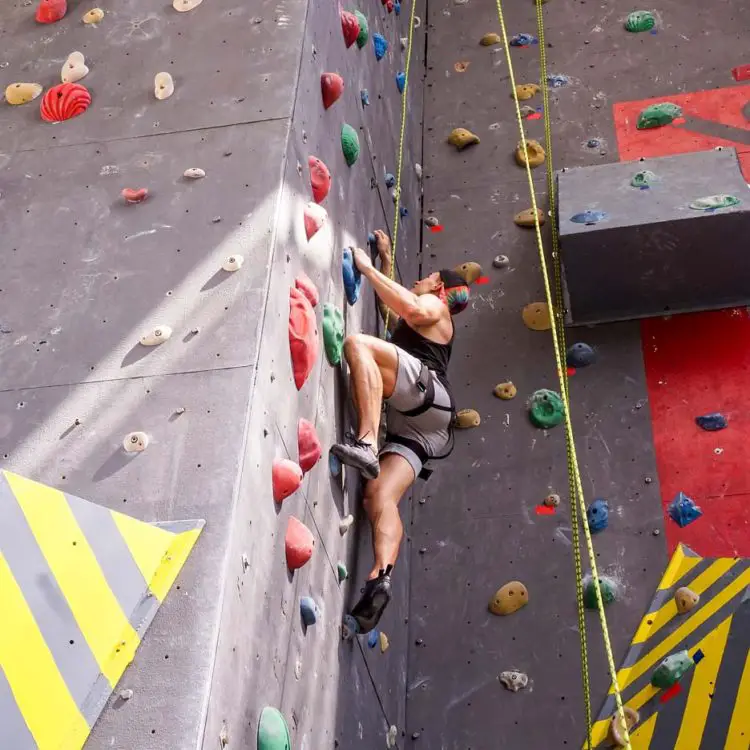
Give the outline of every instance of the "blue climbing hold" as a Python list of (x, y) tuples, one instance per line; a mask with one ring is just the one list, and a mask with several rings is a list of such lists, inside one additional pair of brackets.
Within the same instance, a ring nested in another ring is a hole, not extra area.
[(566, 364), (570, 367), (581, 368), (593, 364), (596, 360), (596, 352), (592, 347), (584, 343), (580, 342), (574, 344), (569, 347), (566, 353)]
[(566, 75), (562, 74), (549, 74), (547, 77), (547, 81), (549, 85), (553, 88), (558, 88), (566, 86), (570, 83), (570, 79)]
[(386, 173), (385, 176), (385, 184), (386, 188), (390, 188), (394, 187), (395, 183), (395, 179), (394, 175), (390, 173)]
[(340, 476), (342, 469), (342, 465), (339, 459), (333, 454), (329, 452), (329, 470), (331, 475), (335, 477)]
[(300, 599), (300, 610), (302, 621), (306, 627), (312, 626), (317, 622), (318, 610), (316, 603), (311, 597), (305, 596)]
[(388, 43), (386, 39), (379, 33), (375, 33), (373, 36), (373, 43), (375, 52), (376, 60), (380, 61), (385, 55), (387, 51), (388, 47)]
[(368, 635), (367, 644), (370, 649), (374, 649), (377, 645), (379, 640), (379, 632), (376, 630), (372, 630)]
[(396, 0), (396, 2), (394, 2), (394, 11), (397, 16), (399, 16), (401, 11), (401, 3)]
[(536, 37), (530, 34), (524, 33), (520, 33), (513, 36), (509, 42), (511, 46), (518, 47), (523, 47), (539, 43)]
[(571, 217), (570, 221), (580, 224), (591, 225), (597, 224), (599, 222), (608, 218), (608, 213), (601, 211), (588, 209)]
[(347, 300), (350, 305), (354, 305), (358, 299), (361, 283), (361, 274), (354, 261), (352, 248), (345, 248), (343, 252), (342, 265), (342, 270), (343, 282)]
[(399, 72), (395, 75), (397, 87), (400, 93), (403, 93), (406, 83), (406, 77), (404, 72)]
[(408, 210), (405, 206), (400, 206), (399, 212), (401, 218), (406, 218), (409, 214)]
[(589, 529), (593, 534), (607, 528), (609, 511), (607, 501), (603, 499), (599, 498), (593, 501), (588, 507), (586, 512)]
[(717, 431), (726, 428), (728, 424), (726, 417), (720, 413), (712, 413), (697, 417), (695, 419), (698, 426), (707, 431)]
[(679, 492), (673, 500), (668, 509), (669, 515), (680, 527), (684, 527), (700, 517), (703, 514), (701, 509), (696, 505), (692, 499), (687, 496), (682, 492)]
[(366, 106), (369, 106), (370, 102), (369, 97), (369, 93), (367, 89), (362, 89), (360, 93), (361, 101), (363, 108)]

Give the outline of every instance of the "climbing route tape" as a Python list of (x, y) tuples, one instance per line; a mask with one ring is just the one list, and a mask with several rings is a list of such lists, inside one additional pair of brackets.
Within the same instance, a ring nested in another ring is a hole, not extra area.
[[(416, 3), (412, 0), (409, 22), (409, 30), (406, 54), (406, 62), (404, 70), (404, 84), (401, 96), (401, 117), (395, 189), (396, 200), (395, 204), (394, 223), (391, 253), (391, 260), (390, 277), (392, 281), (395, 277), (396, 255), (401, 210), (400, 206), (403, 157), (406, 127), (408, 86), (414, 31), (414, 23), (416, 7)], [(389, 326), (390, 309), (387, 307), (382, 337), (386, 338)]]
[[(553, 248), (553, 268), (555, 279), (555, 298), (554, 302), (540, 225), (535, 191), (530, 165), (526, 159), (525, 164), (533, 212), (535, 216), (534, 226), (547, 304), (554, 312), (554, 324), (551, 328), (555, 356), (562, 397), (565, 403), (565, 427), (567, 458), (571, 499), (572, 542), (575, 564), (579, 627), (581, 641), (582, 675), (586, 716), (586, 747), (591, 749), (591, 713), (585, 623), (582, 605), (582, 566), (579, 539), (581, 520), (588, 554), (605, 650), (616, 706), (616, 712), (626, 748), (631, 748), (614, 659), (599, 582), (599, 578), (590, 530), (586, 522), (586, 509), (571, 420), (564, 343), (564, 314), (556, 222), (551, 151), (551, 129), (549, 121), (549, 104), (543, 19), (542, 0), (536, 0), (540, 55), (540, 80), (543, 98), (547, 160), (547, 185), (552, 216)], [(497, 10), (521, 140), (522, 153), (527, 153), (527, 143), (516, 85), (509, 40), (504, 19), (502, 0), (496, 0)]]

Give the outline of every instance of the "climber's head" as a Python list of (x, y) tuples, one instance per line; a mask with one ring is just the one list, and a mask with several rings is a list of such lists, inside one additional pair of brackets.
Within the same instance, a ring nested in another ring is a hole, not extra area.
[(462, 311), (468, 305), (469, 297), (469, 288), (465, 280), (455, 271), (445, 269), (434, 272), (428, 276), (416, 282), (412, 288), (412, 292), (417, 295), (430, 294), (435, 294), (448, 306), (450, 313), (454, 315)]

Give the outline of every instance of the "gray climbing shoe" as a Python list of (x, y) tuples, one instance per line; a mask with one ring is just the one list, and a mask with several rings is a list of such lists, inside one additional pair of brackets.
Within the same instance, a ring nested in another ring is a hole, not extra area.
[(362, 596), (349, 614), (357, 622), (359, 634), (368, 633), (376, 627), (380, 620), (384, 611), (391, 599), (392, 594), (390, 573), (393, 567), (389, 564), (385, 570), (380, 570), (377, 578), (367, 581), (361, 592)]
[(374, 479), (379, 475), (380, 469), (379, 460), (375, 447), (359, 439), (352, 433), (347, 433), (343, 443), (334, 444), (329, 451), (343, 463), (357, 469), (365, 479)]

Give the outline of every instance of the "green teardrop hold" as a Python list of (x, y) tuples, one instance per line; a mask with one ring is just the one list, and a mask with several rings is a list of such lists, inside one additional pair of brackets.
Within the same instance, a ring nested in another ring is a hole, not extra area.
[(631, 185), (638, 188), (649, 187), (653, 185), (656, 182), (657, 178), (656, 174), (649, 170), (643, 170), (636, 173), (631, 180)]
[(564, 421), (565, 415), (565, 406), (559, 394), (546, 389), (536, 391), (532, 396), (529, 409), (529, 414), (531, 422), (537, 427), (546, 429), (559, 425)]
[(260, 717), (258, 725), (257, 742), (257, 750), (291, 750), (291, 744), (289, 732), (286, 721), (281, 713), (275, 708), (266, 706), (263, 710)]
[(676, 683), (695, 665), (687, 650), (682, 651), (671, 655), (664, 659), (653, 673), (651, 679), (651, 684), (655, 687), (665, 689), (671, 688)]
[(339, 308), (332, 304), (326, 303), (323, 308), (323, 330), (324, 346), (327, 357), (331, 365), (336, 366), (340, 364), (341, 360), (344, 337), (344, 323), (343, 316)]
[[(615, 581), (607, 576), (599, 576), (600, 590), (604, 607), (616, 600), (617, 592), (617, 585)], [(589, 575), (584, 581), (584, 589), (583, 596), (585, 607), (589, 609), (597, 609), (598, 607), (594, 579)]]
[(355, 42), (359, 49), (363, 48), (367, 43), (369, 39), (369, 27), (367, 19), (365, 15), (356, 9), (354, 13), (359, 23), (360, 30)]
[(634, 33), (648, 31), (654, 28), (656, 22), (653, 14), (649, 11), (635, 11), (630, 13), (625, 22), (625, 29), (630, 32)]
[(360, 152), (360, 146), (358, 134), (354, 128), (347, 124), (343, 124), (341, 134), (341, 141), (342, 149), (347, 165), (351, 167), (358, 159)]
[(709, 211), (738, 205), (741, 201), (736, 196), (725, 194), (718, 194), (697, 199), (690, 203), (690, 208), (696, 210)]

